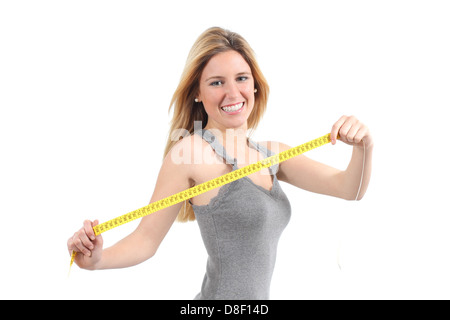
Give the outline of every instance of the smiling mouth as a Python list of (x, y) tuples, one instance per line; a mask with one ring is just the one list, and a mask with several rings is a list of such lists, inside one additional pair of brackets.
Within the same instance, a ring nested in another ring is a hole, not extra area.
[(232, 105), (225, 106), (221, 107), (222, 110), (227, 113), (235, 113), (243, 108), (244, 104), (244, 102), (240, 102), (242, 103), (239, 103)]

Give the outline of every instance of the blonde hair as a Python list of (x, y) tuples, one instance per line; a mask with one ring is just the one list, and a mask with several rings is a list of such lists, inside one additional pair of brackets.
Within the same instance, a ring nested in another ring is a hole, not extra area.
[[(200, 78), (204, 68), (209, 61), (214, 55), (231, 50), (238, 51), (250, 67), (254, 80), (255, 88), (257, 92), (253, 109), (247, 121), (247, 128), (255, 130), (266, 109), (269, 92), (269, 86), (258, 65), (253, 51), (244, 38), (238, 34), (218, 27), (212, 27), (203, 32), (196, 41), (190, 51), (178, 86), (174, 93), (170, 104), (169, 111), (173, 108), (173, 116), (171, 123), (169, 134), (164, 153), (164, 157), (168, 154), (171, 149), (177, 142), (172, 140), (171, 133), (178, 129), (186, 129), (191, 135), (194, 130), (194, 121), (201, 121), (203, 129), (206, 125), (208, 120), (208, 116), (202, 104), (198, 103), (194, 101), (199, 92), (199, 88)], [(183, 222), (196, 220), (192, 206), (186, 200), (177, 217), (177, 221)]]

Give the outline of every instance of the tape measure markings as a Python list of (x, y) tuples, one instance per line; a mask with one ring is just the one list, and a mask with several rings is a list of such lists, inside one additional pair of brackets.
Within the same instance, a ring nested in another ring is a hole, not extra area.
[[(143, 217), (155, 212), (192, 198), (203, 193), (232, 182), (256, 172), (292, 158), (296, 156), (331, 142), (330, 133), (321, 137), (301, 145), (289, 149), (272, 156), (266, 158), (260, 161), (246, 166), (230, 172), (219, 177), (205, 182), (170, 196), (154, 202), (148, 205), (93, 227), (96, 236), (121, 225)], [(71, 267), (76, 255), (76, 251), (73, 251), (70, 264)]]

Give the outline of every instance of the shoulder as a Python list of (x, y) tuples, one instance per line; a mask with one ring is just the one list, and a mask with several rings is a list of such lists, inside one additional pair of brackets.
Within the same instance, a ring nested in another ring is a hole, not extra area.
[(185, 177), (189, 171), (191, 156), (191, 145), (194, 138), (193, 136), (188, 136), (175, 142), (164, 158), (161, 169), (161, 173), (175, 175)]
[(166, 156), (164, 161), (166, 161), (169, 163), (189, 166), (190, 165), (199, 163), (199, 159), (203, 159), (205, 153), (211, 153), (213, 150), (209, 148), (209, 144), (198, 134), (191, 134), (181, 139), (174, 144)]
[(198, 134), (192, 134), (181, 139), (174, 144), (165, 157), (163, 163), (163, 167), (167, 168), (167, 171), (173, 171), (186, 176), (192, 179), (198, 170), (202, 170), (204, 164), (214, 163), (215, 157), (214, 151), (206, 141)]

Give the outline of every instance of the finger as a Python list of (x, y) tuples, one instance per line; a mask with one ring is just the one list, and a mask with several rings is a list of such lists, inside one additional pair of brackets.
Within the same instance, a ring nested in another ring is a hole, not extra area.
[(347, 133), (346, 137), (348, 142), (354, 143), (355, 142), (354, 139), (356, 135), (360, 129), (361, 128), (359, 122), (355, 122), (357, 123), (352, 123), (352, 124)]
[(75, 251), (80, 252), (85, 255), (88, 256), (90, 256), (90, 250), (85, 246), (80, 238), (80, 232), (83, 230), (80, 230), (74, 237), (73, 242), (75, 246)]
[(347, 136), (352, 126), (352, 123), (349, 117), (342, 125), (339, 130), (339, 134), (342, 141), (344, 142), (348, 142), (348, 138)]
[(73, 240), (74, 246), (74, 247), (73, 251), (84, 254), (84, 255), (89, 256), (90, 252), (87, 248), (86, 249), (79, 238), (77, 238)]
[(87, 235), (91, 240), (95, 240), (95, 233), (93, 229), (93, 223), (89, 220), (85, 220), (84, 223), (84, 229)]
[(80, 251), (77, 245), (77, 239), (79, 239), (78, 231), (76, 232), (75, 232), (73, 236), (68, 240), (68, 247), (69, 251), (73, 251), (80, 252)]
[(73, 238), (75, 237), (75, 233), (73, 237), (72, 235), (72, 237), (68, 239), (67, 244), (68, 249), (70, 256), (74, 250), (75, 252), (76, 246), (74, 245)]
[(83, 229), (79, 231), (79, 237), (82, 242), (84, 246), (90, 250), (92, 250), (94, 248), (94, 244), (93, 243), (89, 238), (86, 233)]
[(365, 136), (366, 136), (368, 131), (366, 127), (363, 127), (359, 129), (354, 138), (354, 143), (358, 144), (361, 143), (361, 140), (362, 142)]
[(336, 143), (337, 138), (339, 131), (341, 127), (345, 122), (347, 118), (347, 116), (342, 116), (332, 127), (330, 135), (331, 143), (334, 144)]

